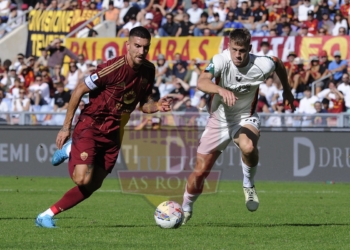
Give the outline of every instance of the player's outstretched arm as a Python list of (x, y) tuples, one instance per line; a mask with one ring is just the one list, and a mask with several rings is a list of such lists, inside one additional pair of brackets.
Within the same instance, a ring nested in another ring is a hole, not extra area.
[(223, 99), (224, 103), (225, 103), (229, 106), (233, 106), (238, 98), (236, 97), (235, 96), (233, 92), (225, 89), (213, 83), (212, 80), (214, 77), (212, 73), (208, 72), (202, 72), (198, 80), (197, 84), (197, 88), (202, 91), (209, 94), (219, 94)]
[(169, 100), (167, 96), (163, 96), (158, 102), (156, 102), (151, 98), (149, 97), (147, 102), (143, 104), (141, 104), (141, 112), (149, 114), (154, 113), (159, 111), (163, 112), (167, 112), (171, 110), (170, 106), (171, 104), (171, 100)]
[(283, 63), (279, 58), (275, 57), (273, 57), (274, 62), (275, 60), (276, 67), (275, 71), (283, 87), (283, 95), (284, 103), (287, 99), (289, 105), (293, 111), (295, 110), (294, 103), (294, 97), (291, 91), (291, 88), (289, 84), (287, 72), (285, 67)]
[(90, 90), (83, 81), (80, 81), (74, 90), (71, 95), (70, 101), (69, 101), (66, 115), (64, 123), (62, 128), (59, 132), (56, 139), (56, 146), (60, 149), (61, 149), (66, 140), (70, 137), (70, 131), (72, 123), (73, 118), (79, 103), (81, 99), (84, 94), (89, 92)]

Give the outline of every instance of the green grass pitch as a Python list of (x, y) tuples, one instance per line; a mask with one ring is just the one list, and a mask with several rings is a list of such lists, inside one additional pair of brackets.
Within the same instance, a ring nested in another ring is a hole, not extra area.
[(220, 181), (218, 193), (201, 196), (195, 205), (193, 218), (187, 225), (175, 230), (160, 229), (155, 224), (153, 216), (154, 208), (143, 196), (122, 194), (117, 180), (111, 178), (106, 180), (102, 188), (88, 199), (76, 207), (57, 216), (59, 229), (43, 229), (34, 226), (34, 220), (38, 213), (47, 208), (64, 194), (73, 184), (69, 178), (48, 178), (0, 177), (0, 249), (270, 249), (350, 249), (350, 233), (349, 184), (335, 184), (291, 182), (256, 182), (260, 203), (258, 211), (251, 213), (245, 207), (241, 182)]

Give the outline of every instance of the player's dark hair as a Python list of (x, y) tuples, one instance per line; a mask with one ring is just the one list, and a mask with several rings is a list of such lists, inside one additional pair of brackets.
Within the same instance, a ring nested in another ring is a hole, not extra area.
[(229, 37), (230, 37), (230, 41), (234, 41), (235, 43), (236, 44), (240, 46), (249, 46), (251, 42), (251, 36), (250, 32), (246, 29), (245, 28), (243, 29), (234, 29), (234, 30), (230, 32)]
[(136, 27), (130, 30), (129, 37), (138, 37), (146, 39), (151, 40), (151, 35), (149, 31), (144, 27), (140, 26), (139, 26), (137, 27)]

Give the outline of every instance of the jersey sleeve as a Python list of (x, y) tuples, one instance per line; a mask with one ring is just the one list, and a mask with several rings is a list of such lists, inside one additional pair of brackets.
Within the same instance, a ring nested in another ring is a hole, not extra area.
[(97, 66), (97, 68), (93, 73), (86, 77), (84, 81), (87, 87), (91, 90), (93, 90), (102, 87), (106, 85), (113, 84), (114, 80), (114, 77), (113, 77), (115, 70), (114, 71), (116, 65), (115, 61), (111, 60), (107, 61), (107, 62)]
[(275, 71), (276, 67), (276, 62), (274, 59), (274, 57), (266, 56), (262, 56), (260, 57), (259, 58), (259, 66), (262, 71), (265, 80)]
[(210, 61), (210, 62), (207, 67), (206, 66), (205, 72), (209, 72), (210, 73), (215, 77), (216, 77), (220, 76), (222, 71), (224, 67), (224, 60), (219, 55), (215, 55)]

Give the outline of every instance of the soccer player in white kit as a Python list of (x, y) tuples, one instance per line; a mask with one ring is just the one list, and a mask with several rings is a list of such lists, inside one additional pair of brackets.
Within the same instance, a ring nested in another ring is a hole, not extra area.
[[(247, 29), (234, 29), (230, 34), (228, 49), (214, 56), (205, 70), (201, 73), (197, 85), (198, 89), (206, 93), (213, 94), (209, 106), (210, 117), (201, 138), (197, 151), (197, 162), (194, 170), (187, 180), (187, 184), (183, 199), (183, 208), (185, 216), (183, 225), (192, 217), (193, 204), (202, 192), (205, 179), (209, 174), (217, 158), (232, 140), (240, 148), (242, 155), (241, 161), (243, 173), (243, 188), (247, 209), (252, 212), (258, 210), (259, 202), (254, 183), (254, 178), (259, 158), (257, 145), (259, 137), (260, 121), (258, 116), (255, 112), (260, 84), (275, 71), (283, 86), (283, 99), (294, 111), (294, 99), (288, 82), (287, 73), (282, 61), (277, 57), (257, 56), (249, 53), (251, 49), (251, 35)], [(212, 78), (216, 78), (213, 84)]]

